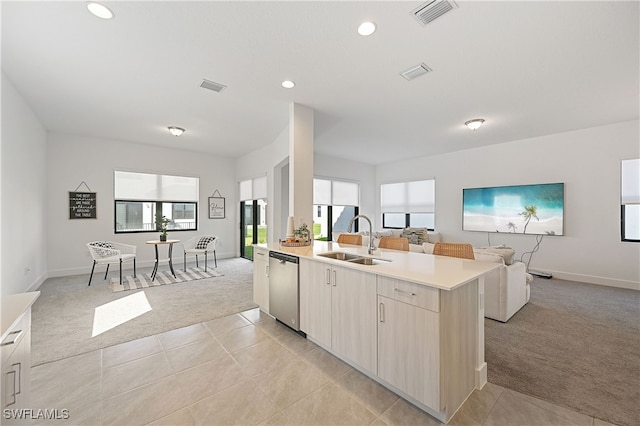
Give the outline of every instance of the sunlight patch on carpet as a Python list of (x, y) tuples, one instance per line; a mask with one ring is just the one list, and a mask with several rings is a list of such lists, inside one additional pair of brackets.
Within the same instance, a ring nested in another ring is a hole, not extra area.
[(92, 335), (94, 337), (127, 322), (152, 310), (144, 291), (141, 291), (97, 307), (95, 308)]

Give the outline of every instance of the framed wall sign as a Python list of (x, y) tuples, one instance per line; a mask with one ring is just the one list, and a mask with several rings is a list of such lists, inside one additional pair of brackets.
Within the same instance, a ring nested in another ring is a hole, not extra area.
[(225, 219), (225, 197), (208, 197), (209, 204), (209, 219)]
[(97, 214), (96, 206), (97, 197), (95, 192), (73, 192), (69, 191), (69, 219), (97, 219)]

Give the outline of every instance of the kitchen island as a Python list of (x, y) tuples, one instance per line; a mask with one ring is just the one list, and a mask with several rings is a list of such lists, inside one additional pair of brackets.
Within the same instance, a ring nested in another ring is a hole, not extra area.
[(443, 422), (447, 423), (475, 388), (481, 389), (486, 383), (486, 364), (484, 358), (484, 274), (499, 265), (468, 260), (418, 253), (380, 250), (368, 255), (366, 247), (316, 241), (309, 247), (284, 247), (277, 243), (256, 245), (257, 252), (275, 251), (299, 257), (300, 328), (309, 339)]

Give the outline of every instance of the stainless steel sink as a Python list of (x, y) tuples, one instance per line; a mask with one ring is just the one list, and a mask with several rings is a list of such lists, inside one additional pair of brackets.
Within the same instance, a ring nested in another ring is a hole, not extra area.
[(365, 265), (375, 265), (383, 261), (391, 261), (389, 260), (376, 258), (353, 254), (341, 252), (328, 252), (324, 253), (319, 253), (318, 256), (354, 263)]
[(328, 252), (326, 253), (319, 253), (318, 256), (320, 256), (338, 260), (349, 261), (362, 257), (358, 255), (341, 252)]
[(374, 265), (376, 264), (375, 259), (368, 257), (360, 257), (353, 259), (349, 260), (350, 263), (355, 263), (365, 265)]

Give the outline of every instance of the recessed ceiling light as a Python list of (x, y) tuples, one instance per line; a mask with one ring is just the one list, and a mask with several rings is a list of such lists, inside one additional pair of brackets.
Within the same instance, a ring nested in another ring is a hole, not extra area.
[(374, 33), (376, 29), (376, 27), (375, 23), (371, 22), (362, 22), (358, 28), (358, 33), (363, 36), (368, 36)]
[(295, 85), (294, 81), (286, 80), (282, 82), (282, 86), (289, 89), (294, 87)]
[(113, 18), (114, 14), (110, 9), (103, 5), (99, 3), (93, 2), (88, 2), (87, 5), (88, 10), (94, 15), (100, 18), (105, 19), (109, 19)]
[(473, 130), (477, 130), (485, 121), (484, 119), (473, 119), (466, 122), (465, 121), (465, 125), (470, 129)]
[(174, 126), (169, 126), (168, 129), (172, 135), (177, 136), (181, 136), (185, 131), (185, 129), (183, 128), (178, 127)]

